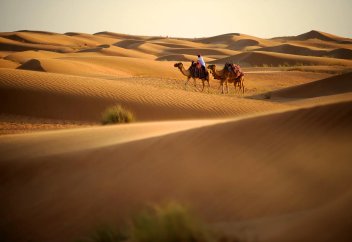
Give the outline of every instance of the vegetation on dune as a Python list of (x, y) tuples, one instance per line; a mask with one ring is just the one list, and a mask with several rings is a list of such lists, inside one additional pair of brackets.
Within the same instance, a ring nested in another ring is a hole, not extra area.
[(228, 241), (238, 241), (236, 240), (227, 240), (228, 238), (219, 236), (219, 235), (208, 229), (206, 225), (186, 208), (178, 203), (169, 203), (164, 206), (155, 206), (139, 213), (130, 220), (124, 230), (118, 230), (112, 227), (106, 226), (101, 227), (95, 231), (95, 233), (86, 240), (79, 240), (79, 242), (120, 242), (124, 241), (133, 242), (203, 242)]
[(131, 226), (131, 237), (133, 241), (144, 242), (152, 242), (156, 241), (163, 242), (176, 242), (180, 241), (187, 242), (202, 242), (211, 241), (211, 237), (209, 232), (201, 222), (184, 207), (175, 203), (171, 203), (163, 207), (158, 206), (153, 208), (151, 211), (144, 211), (132, 219)]
[(85, 239), (76, 240), (76, 242), (120, 242), (127, 241), (128, 237), (122, 232), (113, 227), (105, 225), (104, 226), (100, 226), (89, 238)]
[(108, 124), (129, 123), (135, 121), (135, 117), (133, 113), (127, 109), (120, 105), (116, 105), (106, 109), (102, 114), (102, 120), (100, 121), (105, 125)]

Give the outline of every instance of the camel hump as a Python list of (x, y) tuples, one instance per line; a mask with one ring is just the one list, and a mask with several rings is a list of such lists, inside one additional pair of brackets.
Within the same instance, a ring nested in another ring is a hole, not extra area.
[(225, 65), (225, 69), (229, 71), (230, 72), (234, 73), (237, 76), (235, 77), (244, 76), (244, 74), (241, 69), (240, 65), (235, 64), (231, 63), (226, 63)]
[(200, 64), (199, 62), (192, 62), (191, 67), (190, 65), (190, 70), (192, 77), (197, 78), (203, 79), (207, 79), (209, 77), (209, 73), (207, 69), (201, 65)]

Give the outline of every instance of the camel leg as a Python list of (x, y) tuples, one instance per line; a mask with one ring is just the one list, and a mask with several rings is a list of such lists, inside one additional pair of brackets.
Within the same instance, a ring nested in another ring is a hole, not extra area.
[(239, 89), (239, 92), (241, 92), (241, 81), (236, 81), (236, 91), (238, 86)]
[(226, 80), (225, 84), (226, 82), (227, 95), (229, 93), (228, 80)]
[(190, 79), (190, 77), (188, 77), (186, 82), (185, 83), (185, 90)]
[(242, 87), (242, 92), (244, 95), (244, 77), (242, 76), (240, 80), (240, 92)]
[(194, 86), (197, 91), (199, 90), (197, 87), (196, 78), (193, 78), (194, 82)]

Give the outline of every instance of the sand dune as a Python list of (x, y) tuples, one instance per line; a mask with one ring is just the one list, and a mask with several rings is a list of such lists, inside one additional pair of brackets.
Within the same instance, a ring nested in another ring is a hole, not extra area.
[(309, 32), (301, 34), (297, 36), (283, 37), (276, 37), (271, 40), (275, 40), (286, 41), (295, 40), (304, 41), (314, 39), (322, 40), (323, 41), (338, 42), (344, 44), (352, 44), (352, 40), (348, 38), (346, 38), (331, 34), (320, 31), (314, 30), (309, 31)]
[(51, 45), (33, 44), (23, 43), (16, 41), (0, 37), (0, 50), (3, 51), (17, 51), (36, 50), (45, 50), (59, 52), (64, 53), (73, 52), (73, 49), (69, 47), (64, 47)]
[(188, 55), (176, 54), (171, 54), (173, 55), (168, 55), (162, 56), (156, 59), (158, 61), (178, 61), (183, 62), (181, 61), (186, 62), (184, 61), (191, 62), (193, 59), (193, 62), (196, 58), (192, 56)]
[(3, 38), (7, 38), (13, 40), (24, 43), (33, 44), (49, 45), (60, 46), (67, 46), (71, 47), (88, 45), (91, 43), (87, 43), (81, 40), (76, 39), (66, 35), (53, 33), (47, 33), (37, 32), (27, 31), (25, 32), (19, 32), (11, 33), (8, 35), (2, 35)]
[(0, 91), (3, 101), (0, 105), (1, 113), (16, 114), (37, 117), (66, 120), (74, 120), (99, 122), (102, 112), (106, 107), (118, 103), (122, 104), (133, 110), (139, 120), (164, 120), (177, 119), (234, 116), (250, 114), (286, 107), (282, 105), (267, 103), (262, 101), (250, 100), (232, 97), (219, 97), (215, 99), (210, 95), (203, 93), (192, 93), (181, 90), (170, 90), (148, 86), (137, 85), (132, 82), (87, 78), (64, 75), (18, 70), (0, 69), (0, 80), (1, 86)]
[(117, 39), (112, 38), (108, 36), (100, 36), (92, 35), (81, 33), (73, 33), (61, 34), (41, 32), (25, 31), (27, 32), (4, 33), (0, 34), (0, 49), (3, 50), (24, 51), (25, 50), (46, 50), (58, 52), (73, 52), (77, 49), (91, 47), (95, 47), (103, 44), (107, 44), (111, 45), (117, 42)]
[(17, 52), (6, 56), (4, 59), (8, 60), (22, 64), (26, 62), (31, 59), (38, 58), (55, 58), (64, 57), (64, 55), (60, 53), (38, 50), (40, 51), (27, 51)]
[[(154, 55), (146, 54), (142, 52), (131, 49), (127, 49), (115, 46), (105, 45), (101, 45), (99, 46), (94, 48), (81, 50), (77, 53), (85, 53), (100, 54), (108, 56), (114, 56), (131, 57), (138, 58), (153, 59), (157, 58)], [(76, 52), (75, 54), (71, 54), (71, 56), (76, 56), (77, 54)]]
[(352, 40), (347, 38), (345, 38), (331, 34), (319, 31), (313, 30), (311, 31), (294, 37), (295, 40), (301, 40), (315, 39), (319, 39), (325, 41), (333, 41), (341, 43), (352, 44)]
[(281, 45), (269, 47), (266, 47), (258, 49), (258, 51), (265, 51), (282, 53), (289, 54), (301, 55), (308, 56), (322, 56), (326, 55), (327, 51), (323, 50), (314, 50), (310, 48), (304, 47), (288, 44), (283, 44)]
[[(39, 59), (31, 60), (19, 67), (19, 69), (30, 70), (37, 70), (41, 68), (47, 72), (97, 77), (104, 76), (111, 76), (116, 78), (121, 77), (139, 76), (158, 77), (180, 78), (183, 75), (173, 67), (173, 63), (164, 63), (146, 59), (138, 58), (104, 56), (104, 55), (75, 55), (73, 56), (55, 59)], [(121, 52), (121, 54), (130, 54), (132, 53), (127, 51), (125, 52)]]
[(331, 65), (352, 66), (352, 60), (337, 59), (324, 57), (315, 57), (286, 54), (269, 52), (256, 51), (254, 52), (245, 52), (229, 57), (213, 61), (212, 63), (216, 64), (220, 63), (223, 64), (227, 62), (238, 63), (244, 66), (261, 66), (265, 65), (270, 66), (277, 66), (281, 65), (283, 66), (288, 65), (292, 66), (297, 65)]
[(146, 37), (134, 35), (132, 35), (117, 33), (106, 31), (102, 31), (104, 32), (100, 32), (93, 34), (97, 36), (102, 36), (117, 39), (145, 39), (149, 37)]
[(20, 65), (16, 63), (14, 63), (14, 62), (2, 59), (0, 59), (0, 68), (11, 68), (11, 69), (16, 68)]
[(116, 39), (111, 37), (100, 36), (98, 35), (94, 35), (83, 33), (78, 33), (70, 32), (64, 34), (71, 37), (71, 39), (74, 39), (79, 41), (79, 42), (87, 44), (87, 46), (92, 46), (97, 45), (106, 44), (110, 45), (116, 43)]
[(31, 59), (17, 68), (22, 70), (41, 71), (55, 73), (59, 73), (72, 75), (95, 76), (113, 75), (117, 77), (123, 77), (130, 76), (129, 74), (122, 71), (116, 70), (112, 68), (96, 65), (95, 63), (83, 62), (85, 63), (74, 61), (65, 60), (59, 59)]
[(316, 49), (324, 49), (328, 51), (331, 51), (335, 49), (343, 49), (347, 48), (348, 49), (352, 49), (352, 44), (341, 44), (341, 43), (325, 41), (317, 39), (309, 39), (311, 40), (301, 41), (289, 41), (289, 43), (294, 45), (311, 48)]
[(146, 40), (151, 43), (160, 45), (171, 48), (205, 48), (209, 47), (209, 45), (198, 42), (198, 39), (179, 38), (165, 37), (151, 37)]
[(344, 48), (340, 48), (333, 50), (330, 51), (321, 49), (314, 49), (306, 47), (299, 46), (288, 44), (284, 44), (276, 46), (260, 48), (255, 50), (260, 51), (264, 51), (281, 53), (299, 55), (307, 56), (328, 57), (338, 58), (345, 59), (352, 59), (352, 50)]
[[(173, 55), (168, 55), (162, 56), (156, 59), (158, 61), (170, 61), (185, 62), (189, 62), (189, 63), (193, 61), (197, 61), (197, 56), (195, 55), (191, 55), (175, 54), (171, 54)], [(213, 58), (205, 57), (203, 57), (203, 58), (205, 62), (209, 62), (214, 60)]]
[(89, 56), (87, 57), (70, 57), (59, 59), (64, 62), (68, 61), (68, 62), (72, 61), (78, 64), (90, 64), (95, 66), (99, 70), (102, 68), (106, 68), (111, 70), (115, 72), (124, 73), (130, 76), (137, 76), (160, 77), (169, 77), (176, 78), (182, 76), (173, 66), (173, 63), (165, 63), (139, 58), (119, 57), (103, 56), (99, 57)]
[(352, 73), (342, 74), (344, 75), (335, 76), (321, 80), (285, 89), (277, 91), (271, 93), (273, 97), (296, 98), (309, 98), (323, 96), (352, 92)]
[(221, 44), (231, 49), (239, 50), (249, 46), (259, 46), (264, 47), (273, 45), (275, 42), (271, 40), (263, 39), (243, 34), (235, 33), (231, 33), (233, 34), (226, 34), (212, 37), (208, 38), (203, 38), (198, 40), (199, 42), (209, 44)]
[(238, 53), (238, 52), (230, 50), (224, 49), (219, 49), (221, 48), (215, 49), (193, 48), (172, 48), (174, 49), (169, 49), (168, 52), (182, 54), (186, 54), (196, 56), (199, 54), (204, 55), (202, 56), (213, 55), (234, 55)]
[(329, 56), (335, 58), (348, 59), (352, 59), (352, 50), (350, 49), (342, 48), (337, 49), (333, 50), (328, 53)]
[(29, 116), (18, 115), (0, 114), (0, 135), (10, 134), (25, 133), (37, 131), (44, 131), (62, 129), (66, 129), (82, 127), (91, 127), (97, 124), (96, 123), (78, 122), (65, 120), (51, 119), (36, 118)]
[[(350, 161), (352, 102), (343, 102), (311, 108), (239, 120), (180, 122), (140, 124), (27, 135), (19, 135), (0, 138), (2, 197), (6, 198), (1, 209), (2, 216), (7, 223), (1, 225), (8, 238), (15, 239), (22, 238), (40, 241), (54, 241), (71, 240), (89, 233), (92, 226), (100, 221), (121, 221), (132, 213), (144, 206), (145, 202), (158, 202), (171, 199), (191, 205), (209, 221), (226, 231), (236, 232), (241, 236), (255, 237), (259, 241), (290, 241), (296, 239), (300, 241), (325, 241), (335, 237), (342, 241), (350, 241), (350, 214), (349, 205), (351, 201), (351, 171)], [(267, 218), (266, 224), (257, 223), (254, 218)], [(178, 133), (168, 133), (173, 127), (178, 127)], [(246, 221), (246, 227), (238, 230)], [(314, 233), (308, 224), (312, 223)], [(70, 231), (64, 228), (69, 225)], [(20, 148), (20, 152), (12, 152)], [(55, 215), (55, 220), (49, 219)]]
[[(255, 72), (245, 70), (245, 79), (246, 95), (250, 96), (257, 95), (262, 95), (263, 93), (272, 92), (276, 90), (280, 90), (284, 88), (292, 87), (312, 82), (331, 77), (331, 74), (311, 72), (293, 71), (285, 71), (263, 72), (253, 71)], [(223, 65), (220, 65), (216, 68), (223, 68)]]

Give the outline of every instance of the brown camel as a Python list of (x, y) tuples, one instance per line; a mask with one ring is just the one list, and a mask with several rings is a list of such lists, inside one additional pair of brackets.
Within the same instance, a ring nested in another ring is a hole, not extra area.
[(194, 80), (194, 85), (197, 89), (196, 84), (196, 79), (201, 79), (203, 86), (201, 91), (203, 91), (205, 86), (205, 81), (209, 82), (208, 83), (208, 91), (210, 86), (209, 81), (209, 73), (205, 78), (201, 78), (193, 76), (191, 70), (192, 65), (186, 70), (181, 62), (179, 63), (174, 64), (174, 67), (177, 67), (181, 72), (181, 73), (187, 77), (187, 81), (185, 83), (185, 89), (188, 83), (191, 78)]
[(234, 86), (236, 92), (236, 88), (239, 87), (240, 92), (242, 88), (242, 93), (244, 93), (244, 76), (242, 76), (236, 77), (234, 73), (227, 70), (228, 69), (224, 67), (222, 70), (218, 70), (216, 69), (216, 65), (213, 64), (206, 67), (211, 70), (210, 71), (214, 78), (220, 80), (220, 84), (219, 88), (222, 87), (222, 94), (224, 94), (224, 83), (225, 83), (227, 91), (227, 93), (229, 92), (228, 83), (234, 83)]

